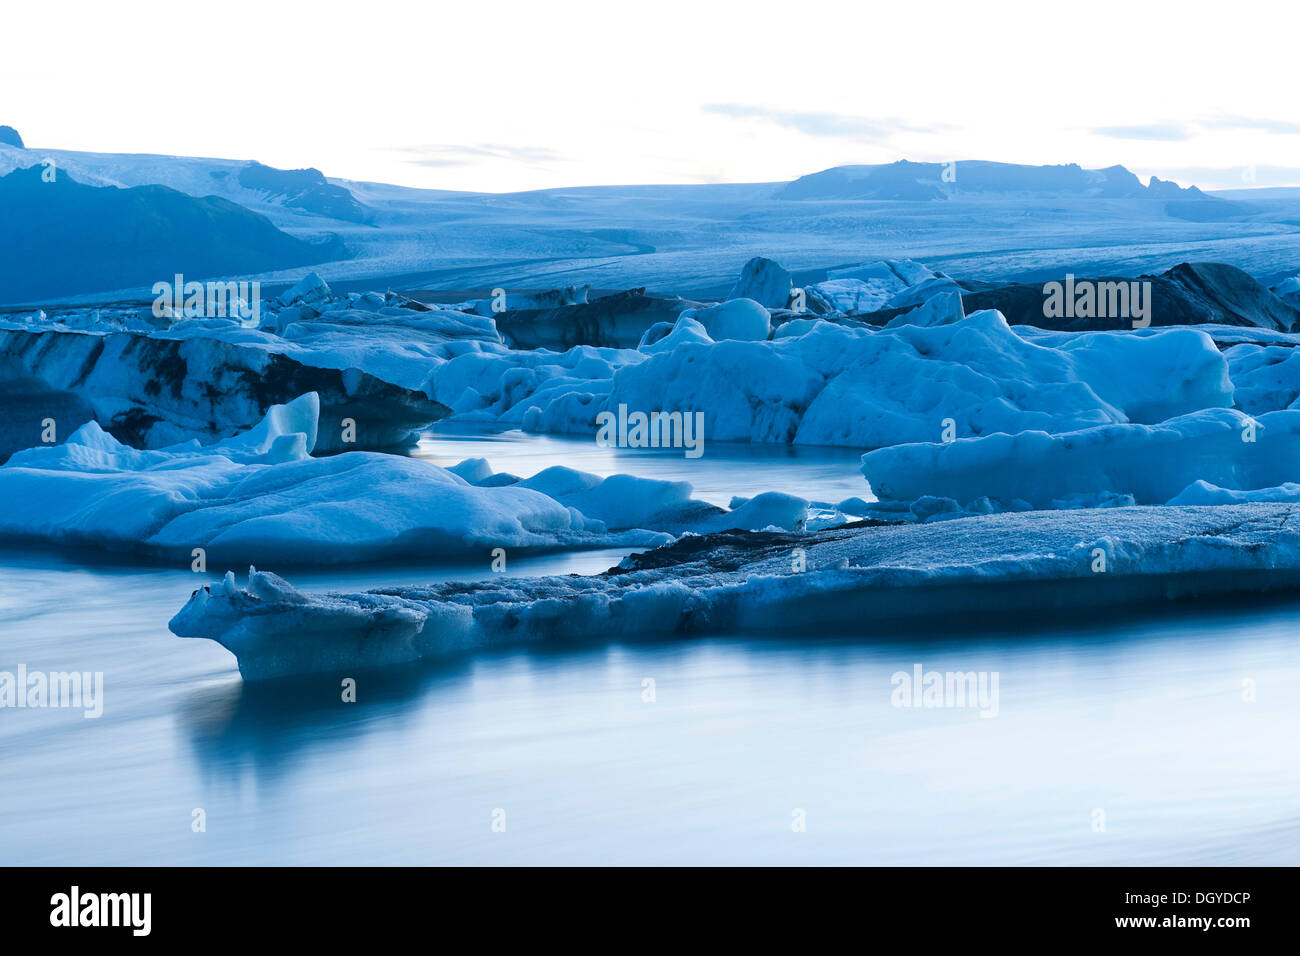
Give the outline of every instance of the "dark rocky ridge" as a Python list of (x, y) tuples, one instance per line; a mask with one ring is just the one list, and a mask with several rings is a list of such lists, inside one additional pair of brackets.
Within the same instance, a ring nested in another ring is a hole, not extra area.
[(245, 188), (263, 192), (271, 196), (283, 198), (285, 205), (331, 218), (358, 223), (370, 223), (373, 218), (371, 212), (344, 187), (328, 183), (319, 169), (280, 170), (257, 162), (251, 162), (239, 172), (239, 184)]

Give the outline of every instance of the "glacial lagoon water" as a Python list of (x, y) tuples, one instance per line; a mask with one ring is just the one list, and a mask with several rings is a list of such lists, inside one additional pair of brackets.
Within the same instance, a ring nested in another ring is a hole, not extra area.
[[(926, 634), (883, 635), (869, 624), (853, 639), (794, 634), (501, 650), (357, 678), (357, 702), (344, 705), (336, 678), (243, 685), (231, 654), (212, 642), (174, 638), (165, 625), (195, 587), (219, 575), (108, 564), (11, 548), (0, 550), (0, 669), (103, 671), (104, 711), (97, 720), (68, 709), (0, 709), (0, 864), (834, 863), (839, 864), (1297, 864), (1300, 856), (1300, 600), (1162, 609), (1120, 620), (1012, 624), (1003, 631), (965, 632), (959, 622)], [(474, 433), (427, 435), (418, 454), (444, 464), (483, 454), (499, 470), (530, 474), (550, 464), (687, 479), (710, 501), (775, 489), (833, 501), (863, 491), (851, 452), (713, 448), (693, 463), (665, 453), (630, 455), (564, 439)], [(996, 717), (972, 707), (897, 707), (893, 674), (924, 670), (997, 674)], [(483, 562), (292, 573), (305, 589), (346, 589), (487, 576)], [(618, 562), (623, 552), (602, 551), (511, 559), (510, 574), (594, 572)], [(195, 809), (202, 809), (206, 830), (194, 832)]]
[(696, 497), (727, 508), (733, 496), (749, 497), (767, 491), (780, 491), (815, 500), (833, 503), (855, 496), (873, 500), (869, 484), (859, 470), (861, 450), (788, 445), (708, 442), (701, 457), (689, 460), (683, 450), (601, 447), (589, 436), (534, 434), (516, 430), (492, 431), (475, 427), (443, 425), (437, 432), (426, 433), (412, 454), (446, 467), (469, 458), (486, 458), (495, 471), (528, 477), (548, 467), (559, 465), (602, 475), (621, 473), (665, 480), (690, 482)]

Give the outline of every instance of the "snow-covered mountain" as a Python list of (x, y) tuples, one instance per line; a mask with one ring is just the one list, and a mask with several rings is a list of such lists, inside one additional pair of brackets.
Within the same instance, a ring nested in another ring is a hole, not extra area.
[(891, 164), (839, 166), (801, 177), (778, 190), (776, 197), (789, 200), (820, 199), (929, 200), (966, 196), (1017, 198), (1209, 198), (1194, 186), (1186, 189), (1153, 176), (1147, 186), (1121, 164), (1102, 169), (1085, 169), (1076, 164), (1041, 166), (981, 161), (966, 161), (947, 163), (920, 163), (902, 160)]

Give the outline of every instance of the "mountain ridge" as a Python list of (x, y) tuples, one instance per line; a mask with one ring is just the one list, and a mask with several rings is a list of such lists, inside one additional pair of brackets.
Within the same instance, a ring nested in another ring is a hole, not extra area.
[(268, 218), (218, 196), (196, 198), (159, 184), (126, 188), (82, 184), (63, 171), (37, 165), (0, 176), (0, 302), (18, 302), (149, 284), (182, 272), (196, 279), (253, 273), (314, 264), (340, 258), (345, 251), (340, 240), (310, 243), (281, 231)]
[(902, 159), (894, 163), (871, 165), (842, 165), (801, 176), (775, 191), (773, 198), (789, 200), (823, 199), (859, 199), (909, 201), (926, 201), (962, 197), (996, 196), (1002, 198), (1149, 198), (1184, 200), (1211, 199), (1196, 186), (1186, 187), (1153, 176), (1145, 186), (1137, 176), (1122, 165), (1089, 170), (1075, 163), (1039, 166), (978, 160), (943, 163), (919, 163)]

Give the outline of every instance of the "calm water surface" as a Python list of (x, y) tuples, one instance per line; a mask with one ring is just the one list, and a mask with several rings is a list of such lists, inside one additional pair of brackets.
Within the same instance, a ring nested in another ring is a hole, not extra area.
[(701, 458), (687, 459), (681, 450), (607, 448), (597, 445), (592, 437), (532, 434), (516, 430), (485, 433), (479, 426), (444, 425), (426, 434), (412, 454), (446, 467), (468, 458), (486, 458), (495, 471), (528, 477), (548, 467), (560, 465), (601, 475), (621, 473), (691, 483), (695, 497), (726, 507), (733, 496), (749, 497), (767, 491), (780, 491), (831, 504), (855, 496), (874, 501), (869, 484), (859, 470), (862, 450), (800, 446), (705, 442)]

